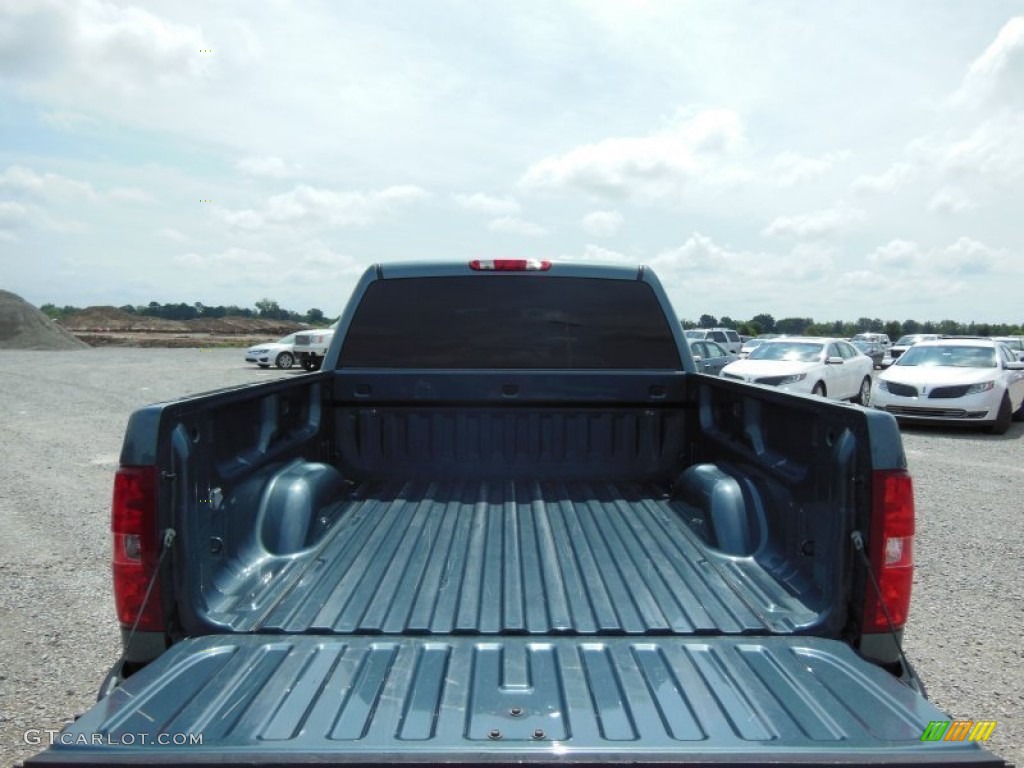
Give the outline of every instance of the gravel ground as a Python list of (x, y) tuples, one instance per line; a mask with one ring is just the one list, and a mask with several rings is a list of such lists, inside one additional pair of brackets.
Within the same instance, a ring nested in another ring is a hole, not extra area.
[[(23, 742), (27, 729), (59, 728), (66, 720), (90, 707), (100, 683), (119, 653), (119, 634), (114, 617), (109, 574), (109, 505), (112, 477), (128, 417), (132, 410), (145, 404), (235, 384), (299, 375), (302, 371), (261, 370), (242, 362), (242, 350), (104, 348), (65, 352), (0, 352), (0, 763), (7, 766), (40, 750)], [(1024, 424), (1015, 424), (1005, 437), (943, 430), (904, 430), (904, 439), (915, 482), (918, 516), (916, 589), (905, 650), (926, 683), (931, 699), (954, 718), (998, 720), (990, 748), (1005, 759), (1024, 766), (1024, 528), (1019, 488), (1024, 480)]]

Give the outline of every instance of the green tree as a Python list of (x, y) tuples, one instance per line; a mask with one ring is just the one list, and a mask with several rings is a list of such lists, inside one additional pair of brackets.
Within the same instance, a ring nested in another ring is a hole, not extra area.
[(883, 332), (889, 336), (890, 340), (895, 341), (903, 335), (903, 325), (898, 321), (889, 321), (885, 323)]
[(951, 320), (941, 320), (938, 325), (938, 333), (945, 334), (957, 334), (961, 332), (961, 327), (958, 322)]
[[(918, 321), (907, 319), (902, 324), (903, 335), (921, 333), (921, 325)], [(893, 338), (894, 342), (895, 338)]]
[(305, 315), (305, 321), (316, 326), (322, 324), (325, 318), (322, 310), (315, 308), (310, 308)]
[(776, 321), (772, 315), (767, 313), (762, 313), (754, 316), (751, 320), (753, 324), (757, 325), (760, 330), (759, 333), (771, 333), (775, 332)]
[(699, 321), (699, 328), (710, 328), (718, 326), (718, 321), (714, 316), (707, 314), (701, 314)]
[(803, 335), (814, 323), (812, 318), (784, 318), (779, 320), (775, 324), (775, 332), (790, 335)]
[(287, 313), (281, 309), (277, 302), (268, 298), (264, 298), (255, 303), (260, 318), (280, 320), (287, 318)]

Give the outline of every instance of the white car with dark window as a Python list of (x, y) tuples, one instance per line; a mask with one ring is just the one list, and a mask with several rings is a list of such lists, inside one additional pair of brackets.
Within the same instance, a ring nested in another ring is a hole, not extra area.
[(837, 400), (849, 400), (864, 405), (868, 404), (871, 392), (872, 360), (845, 340), (833, 338), (805, 337), (781, 337), (766, 340), (752, 350), (747, 357), (726, 366), (722, 371), (722, 377), (752, 383), (773, 386), (786, 391), (812, 394)]
[(890, 365), (912, 346), (917, 343), (924, 341), (933, 341), (943, 337), (939, 334), (930, 334), (920, 333), (918, 334), (908, 334), (901, 337), (893, 344), (889, 351), (889, 359), (888, 364)]
[(691, 329), (683, 332), (688, 342), (703, 340), (712, 341), (720, 345), (727, 351), (734, 354), (739, 355), (742, 345), (742, 341), (738, 332), (732, 329), (724, 328), (712, 328), (708, 329)]
[(291, 334), (274, 342), (268, 342), (255, 345), (247, 350), (245, 357), (246, 362), (254, 363), (263, 368), (267, 368), (273, 365), (280, 369), (290, 369), (296, 360), (293, 351), (296, 334)]
[(1024, 420), (1024, 365), (1006, 345), (990, 339), (946, 339), (916, 343), (875, 380), (870, 404), (894, 415), (899, 421), (933, 423), (968, 423), (986, 427), (995, 434), (1005, 434), (1012, 420)]

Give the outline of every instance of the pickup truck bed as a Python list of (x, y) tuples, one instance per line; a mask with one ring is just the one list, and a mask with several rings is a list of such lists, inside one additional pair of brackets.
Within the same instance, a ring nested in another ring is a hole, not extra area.
[[(338, 519), (323, 544), (279, 577), (223, 607), (222, 613), (235, 615), (238, 628), (256, 631), (356, 633), (562, 633), (585, 634), (788, 632), (816, 616), (751, 558), (732, 558), (708, 549), (684, 521), (697, 518), (697, 512), (670, 498), (667, 488), (607, 480), (551, 481), (480, 480), (404, 481), (365, 482), (325, 515)], [(239, 603), (259, 608), (240, 611)]]

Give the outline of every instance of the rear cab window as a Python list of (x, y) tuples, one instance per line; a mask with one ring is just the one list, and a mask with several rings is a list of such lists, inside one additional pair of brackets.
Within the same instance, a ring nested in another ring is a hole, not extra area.
[(551, 276), (479, 277), (445, 277), (390, 278), (370, 283), (355, 313), (338, 358), (340, 368), (511, 369), (621, 369), (682, 370), (681, 360), (668, 319), (650, 285), (636, 281)]

